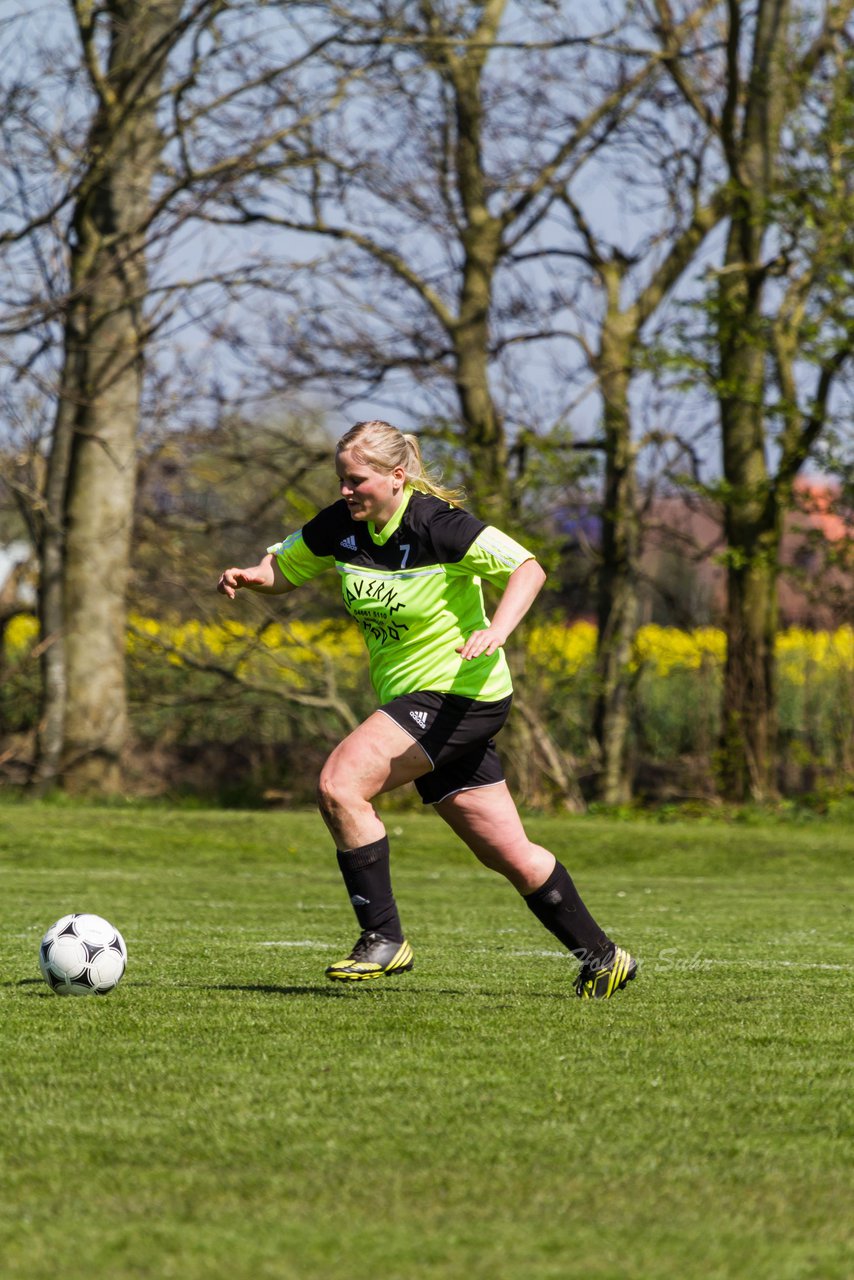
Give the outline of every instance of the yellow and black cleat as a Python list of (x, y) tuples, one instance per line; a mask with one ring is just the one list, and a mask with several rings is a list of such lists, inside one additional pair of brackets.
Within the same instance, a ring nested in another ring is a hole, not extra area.
[(375, 932), (366, 931), (359, 938), (350, 956), (329, 966), (326, 970), (327, 978), (337, 981), (363, 981), (411, 970), (413, 966), (413, 953), (408, 941), (390, 940)]
[(584, 965), (575, 985), (576, 994), (584, 1000), (609, 998), (618, 991), (625, 987), (627, 983), (635, 978), (638, 966), (637, 961), (624, 949), (617, 946), (611, 959), (599, 965)]

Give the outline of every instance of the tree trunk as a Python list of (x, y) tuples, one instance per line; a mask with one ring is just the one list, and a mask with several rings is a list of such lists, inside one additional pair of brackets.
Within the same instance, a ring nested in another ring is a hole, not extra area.
[(784, 68), (790, 20), (789, 0), (762, 0), (757, 15), (751, 74), (742, 137), (729, 149), (735, 190), (718, 299), (719, 396), (721, 416), (722, 461), (725, 481), (725, 529), (728, 547), (727, 655), (722, 706), (720, 773), (724, 794), (737, 801), (766, 798), (774, 794), (775, 705), (774, 642), (777, 620), (776, 596), (780, 538), (777, 500), (765, 457), (765, 383), (768, 340), (763, 312), (765, 274), (762, 261), (765, 230), (769, 227), (787, 83)]
[(597, 796), (608, 805), (628, 802), (631, 793), (627, 753), (630, 722), (630, 662), (637, 621), (637, 570), (639, 535), (636, 501), (636, 474), (629, 401), (632, 348), (637, 323), (631, 311), (619, 312), (621, 271), (615, 263), (603, 265), (603, 279), (606, 287), (607, 315), (603, 325), (598, 370), (603, 402), (603, 426), (605, 441), (605, 469), (602, 517), (602, 538), (597, 587), (597, 610), (598, 630), (596, 660), (597, 684), (594, 731), (600, 754)]
[(722, 460), (726, 485), (724, 519), (727, 548), (727, 647), (722, 708), (720, 779), (725, 796), (738, 801), (764, 798), (769, 792), (774, 713), (773, 634), (776, 623), (777, 549), (772, 491), (764, 454), (764, 364), (759, 291), (740, 269), (747, 253), (759, 251), (749, 243), (754, 229), (733, 221), (725, 260), (736, 268), (722, 276), (719, 325), (720, 384), (732, 391), (721, 396)]
[[(65, 624), (63, 601), (65, 496), (72, 435), (74, 429), (72, 399), (61, 392), (55, 416), (46, 476), (38, 542), (40, 577), (38, 600), (40, 640), (41, 700), (34, 764), (29, 786), (37, 794), (44, 794), (56, 781), (60, 772), (63, 752), (66, 693)], [(67, 354), (71, 348), (70, 338), (66, 332), (66, 377), (71, 364)]]
[(181, 0), (146, 3), (115, 0), (109, 6), (109, 58), (105, 73), (97, 67), (98, 48), (88, 4), (75, 5), (97, 104), (90, 131), (87, 168), (81, 180), (71, 228), (71, 285), (66, 322), (63, 373), (49, 468), (48, 510), (42, 550), (43, 641), (47, 642), (41, 746), (35, 776), (43, 786), (58, 767), (68, 788), (113, 792), (121, 785), (121, 758), (128, 732), (125, 674), (125, 603), (135, 487), (136, 445), (145, 337), (143, 311), (147, 286), (145, 236), (151, 189), (161, 144), (157, 120), (167, 34), (180, 16)]
[[(74, 789), (116, 791), (121, 785), (121, 754), (128, 731), (125, 677), (126, 594), (135, 485), (135, 443), (139, 409), (141, 336), (135, 310), (121, 294), (129, 274), (119, 283), (112, 274), (118, 264), (112, 264), (90, 292), (88, 328), (90, 382), (74, 435), (68, 478), (64, 604), (67, 681), (64, 756), (65, 784)], [(142, 271), (134, 271), (137, 286), (142, 286)]]
[(488, 318), (490, 303), (490, 275), (496, 268), (493, 260), (490, 272), (468, 266), (465, 271), (460, 323), (455, 336), (455, 373), (469, 472), (468, 490), (472, 506), (483, 519), (491, 523), (502, 524), (510, 508), (510, 492), (506, 436), (489, 387), (489, 351)]
[[(774, 770), (776, 735), (775, 640), (777, 628), (777, 539), (774, 531), (766, 530), (743, 561), (736, 559), (728, 568), (727, 647), (722, 709), (720, 776), (723, 793), (737, 801), (752, 799), (764, 802), (776, 792)], [(748, 539), (743, 535), (735, 535), (739, 548), (750, 546)], [(731, 528), (733, 512), (727, 522)]]
[[(504, 426), (493, 397), (488, 374), (491, 359), (489, 326), (495, 277), (502, 250), (502, 224), (488, 208), (482, 152), (482, 123), (484, 110), (481, 79), (486, 47), (473, 49), (463, 58), (446, 60), (447, 73), (454, 90), (456, 121), (456, 173), (459, 195), (465, 219), (461, 234), (463, 257), (457, 316), (451, 335), (454, 351), (456, 389), (461, 411), (462, 427), (469, 467), (469, 486), (472, 504), (484, 520), (500, 525), (509, 512), (510, 492)], [(480, 27), (483, 37), (493, 40), (504, 7), (503, 0), (494, 0)]]

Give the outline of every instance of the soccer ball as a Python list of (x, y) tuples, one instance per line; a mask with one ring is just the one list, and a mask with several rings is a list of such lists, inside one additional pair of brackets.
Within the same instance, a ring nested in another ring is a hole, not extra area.
[(53, 991), (59, 995), (104, 995), (114, 989), (124, 974), (127, 961), (127, 949), (121, 934), (108, 921), (94, 914), (76, 913), (64, 916), (48, 929), (40, 945), (39, 963), (42, 974)]

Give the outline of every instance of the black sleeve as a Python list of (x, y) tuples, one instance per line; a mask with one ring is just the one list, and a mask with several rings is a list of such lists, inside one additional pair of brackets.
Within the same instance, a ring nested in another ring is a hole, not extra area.
[(439, 563), (455, 563), (462, 559), (476, 538), (486, 527), (485, 523), (463, 509), (438, 502), (437, 506), (431, 517), (429, 528), (431, 541)]
[(305, 544), (314, 555), (320, 557), (335, 555), (340, 541), (353, 526), (346, 504), (343, 499), (323, 509), (303, 526), (302, 533)]

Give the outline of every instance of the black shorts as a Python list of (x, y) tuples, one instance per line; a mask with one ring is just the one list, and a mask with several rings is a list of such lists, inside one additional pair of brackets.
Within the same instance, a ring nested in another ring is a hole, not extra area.
[(380, 710), (392, 719), (421, 746), (433, 766), (433, 771), (415, 780), (415, 785), (425, 804), (434, 804), (457, 792), (495, 784), (505, 778), (493, 739), (505, 723), (512, 701), (512, 695), (495, 702), (484, 702), (454, 694), (427, 691), (401, 695), (382, 706)]

